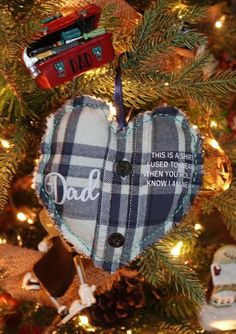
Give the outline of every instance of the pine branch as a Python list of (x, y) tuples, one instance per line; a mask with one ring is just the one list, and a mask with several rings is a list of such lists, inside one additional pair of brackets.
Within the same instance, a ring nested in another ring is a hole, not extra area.
[(232, 71), (229, 70), (217, 73), (216, 73), (210, 77), (205, 81), (199, 82), (194, 82), (189, 84), (190, 86), (195, 87), (199, 87), (201, 86), (203, 90), (207, 89), (213, 94), (225, 94), (229, 92), (235, 92), (236, 86), (236, 71)]
[(178, 228), (178, 229), (167, 234), (165, 238), (145, 251), (142, 257), (138, 262), (139, 271), (149, 282), (155, 286), (161, 285), (163, 281), (167, 282), (174, 281), (175, 287), (177, 292), (180, 292), (191, 300), (198, 304), (203, 302), (204, 298), (204, 294), (200, 283), (197, 278), (195, 273), (189, 270), (190, 268), (185, 266), (180, 260), (174, 259), (170, 252), (170, 251), (173, 246), (173, 240), (183, 240), (183, 237), (188, 237), (192, 236), (192, 230), (189, 226), (184, 224), (183, 226)]
[(115, 15), (116, 6), (114, 4), (110, 4), (106, 6), (105, 7), (102, 12), (99, 22), (99, 26), (104, 27), (109, 31), (114, 32), (116, 31), (119, 26), (120, 28), (120, 21), (118, 17), (116, 16)]
[(221, 146), (224, 151), (230, 159), (232, 163), (232, 164), (236, 164), (236, 140), (233, 138), (227, 138), (227, 140), (222, 143), (221, 142)]
[(178, 324), (168, 323), (163, 321), (160, 325), (159, 328), (158, 332), (155, 333), (158, 334), (174, 334), (172, 333), (179, 334), (196, 334), (200, 332), (201, 328), (200, 326), (193, 326), (192, 324), (184, 323), (185, 322)]
[[(67, 85), (62, 86), (49, 90), (43, 90), (38, 87), (35, 81), (30, 77), (22, 63), (16, 60), (15, 62), (11, 63), (0, 61), (0, 116), (6, 118), (14, 123), (18, 121), (26, 122), (27, 120), (33, 120), (45, 117), (56, 110), (60, 106), (71, 96)], [(69, 86), (72, 83), (68, 83)]]
[(190, 300), (186, 299), (185, 295), (180, 294), (176, 295), (174, 291), (172, 295), (168, 294), (168, 297), (163, 300), (163, 297), (162, 300), (162, 307), (164, 312), (167, 317), (173, 321), (175, 320), (179, 322), (179, 321), (183, 321), (192, 317), (197, 313), (198, 309), (197, 304), (196, 304)]
[(150, 8), (145, 11), (144, 14), (143, 19), (139, 26), (137, 28), (135, 32), (135, 35), (133, 39), (133, 44), (132, 51), (133, 49), (133, 54), (137, 53), (139, 49), (148, 38), (150, 38), (150, 34), (154, 32), (157, 25), (157, 21), (159, 16), (160, 16), (160, 13), (165, 6), (165, 1), (161, 0), (160, 1), (158, 6), (157, 3)]
[(218, 103), (217, 99), (222, 98), (226, 98), (226, 94), (231, 91), (233, 93), (236, 89), (236, 71), (231, 72), (229, 71), (225, 71), (223, 72), (217, 73), (206, 79), (202, 78), (195, 78), (193, 77), (190, 81), (190, 77), (186, 78), (181, 77), (176, 79), (175, 75), (172, 77), (169, 83), (173, 95), (186, 96), (194, 100), (199, 104), (204, 104), (210, 106), (218, 105), (216, 104)]
[[(187, 242), (191, 242), (193, 246), (196, 241), (197, 236), (198, 236), (196, 231), (194, 230), (194, 226), (190, 221), (187, 215), (186, 215), (181, 223), (175, 228), (171, 230), (165, 236), (162, 240), (161, 243), (165, 243), (165, 248), (167, 252), (170, 252), (174, 245), (179, 241)], [(190, 210), (189, 215), (190, 215), (195, 218), (195, 215)]]
[(186, 62), (186, 64), (182, 67), (180, 71), (179, 71), (174, 74), (173, 75), (171, 80), (174, 82), (176, 81), (180, 81), (184, 79), (188, 79), (190, 80), (194, 77), (202, 77), (202, 73), (203, 69), (211, 59), (213, 57), (208, 53), (210, 52), (203, 52), (198, 55), (192, 59)]
[[(194, 48), (199, 45), (205, 41), (205, 37), (198, 34), (193, 33), (195, 40), (192, 36), (191, 32), (183, 36), (182, 32), (172, 39), (154, 43), (150, 39), (150, 46), (147, 53), (146, 49), (139, 58), (139, 62), (140, 71), (148, 73), (154, 70), (159, 71), (166, 71), (165, 65), (163, 69), (163, 61), (173, 64), (170, 70), (172, 72), (175, 70), (174, 65), (175, 61), (174, 54), (176, 54), (176, 60), (178, 60), (180, 49), (182, 53), (186, 58), (192, 56), (191, 51), (186, 49), (181, 49), (177, 47), (178, 46), (184, 46), (188, 45), (189, 49)], [(196, 68), (200, 73), (201, 69), (201, 63), (197, 58), (182, 67), (190, 66), (190, 64)], [(182, 65), (184, 65), (184, 61), (182, 59)], [(207, 64), (205, 60), (204, 65)], [(179, 68), (177, 67), (178, 70), (177, 73), (179, 72)]]
[(13, 121), (19, 119), (28, 117), (33, 119), (36, 115), (29, 107), (24, 99), (23, 92), (18, 86), (13, 74), (5, 70), (4, 79), (0, 77), (0, 116), (8, 119)]
[(209, 214), (216, 208), (219, 210), (222, 216), (224, 222), (228, 230), (233, 238), (236, 239), (236, 212), (234, 209), (236, 205), (236, 179), (234, 179), (231, 184), (230, 188), (226, 191), (221, 194), (222, 195), (212, 197), (208, 200), (203, 200), (202, 203), (202, 209), (204, 213)]
[(4, 12), (0, 5), (0, 11), (5, 13), (4, 14), (0, 16), (0, 46), (1, 44), (0, 53), (0, 59), (7, 59), (7, 57), (13, 57), (14, 53), (12, 51), (12, 45), (13, 47), (12, 38), (12, 31), (14, 31), (15, 27), (15, 23), (13, 18), (9, 14), (5, 9)]
[(174, 20), (173, 17), (173, 12), (167, 13), (169, 5), (176, 3), (176, 1), (171, 1), (171, 4), (167, 5), (167, 1), (159, 0), (148, 9), (144, 12), (143, 19), (136, 29), (135, 34), (132, 40), (131, 51), (129, 53), (129, 57), (128, 61), (123, 65), (127, 67), (131, 65), (137, 64), (140, 52), (142, 54), (150, 48), (148, 47), (153, 47), (153, 45), (157, 45), (161, 41), (160, 32), (164, 30), (164, 25), (171, 27)]
[(0, 54), (5, 53), (7, 59), (17, 57), (19, 57), (19, 53), (21, 53), (23, 48), (37, 36), (41, 36), (43, 34), (38, 32), (42, 24), (42, 20), (48, 17), (55, 15), (55, 13), (59, 12), (61, 8), (61, 4), (57, 1), (53, 0), (46, 0), (42, 1), (38, 0), (32, 1), (19, 1), (15, 0), (14, 5), (9, 1), (4, 1), (0, 3), (0, 11), (5, 13), (0, 19), (0, 42), (2, 38), (5, 42), (0, 44), (8, 49), (5, 50), (1, 49)]
[(193, 48), (207, 40), (203, 35), (185, 27), (187, 21), (192, 22), (203, 16), (204, 9), (199, 10), (199, 8), (195, 6), (189, 8), (174, 1), (169, 2), (161, 1), (157, 1), (153, 6), (145, 11), (142, 21), (137, 28), (133, 39), (131, 51), (128, 59), (123, 65), (124, 67), (135, 66), (141, 61), (145, 61), (145, 57), (150, 57), (154, 52), (156, 57), (159, 52), (168, 52), (169, 48), (176, 46)]
[[(229, 90), (236, 90), (236, 80), (235, 73), (226, 72), (204, 79), (202, 74), (202, 70), (207, 62), (209, 55), (206, 53), (196, 57), (196, 61), (190, 61), (180, 72), (170, 75), (163, 72), (154, 72), (150, 73), (131, 70), (124, 68), (122, 76), (124, 95), (124, 102), (127, 107), (133, 106), (137, 109), (143, 108), (152, 101), (157, 103), (159, 99), (165, 97), (166, 101), (170, 98), (186, 97), (196, 101), (200, 105), (210, 106), (217, 105), (218, 101), (216, 98), (223, 98)], [(74, 91), (74, 95), (79, 94), (91, 94), (101, 98), (113, 100), (114, 84), (114, 71), (113, 67), (108, 65), (89, 73), (76, 79), (78, 90)], [(97, 80), (101, 83), (97, 86)]]
[(10, 144), (10, 149), (5, 152), (0, 154), (0, 210), (2, 210), (7, 202), (8, 194), (8, 189), (10, 188), (11, 182), (16, 172), (18, 164), (22, 159), (27, 149), (28, 141), (29, 136), (26, 129), (22, 126), (17, 128), (15, 135), (9, 142)]
[(206, 36), (197, 32), (196, 31), (187, 29), (188, 30), (178, 33), (176, 36), (173, 40), (171, 45), (175, 45), (179, 47), (186, 47), (189, 49), (193, 49), (199, 46), (204, 44), (206, 41)]
[(185, 22), (193, 23), (191, 24), (196, 23), (200, 20), (207, 15), (207, 5), (198, 4), (194, 3), (196, 4), (190, 5), (191, 4), (185, 5), (181, 4), (180, 6), (180, 10), (178, 13), (178, 17), (180, 17), (180, 15)]
[[(108, 65), (108, 66), (98, 69), (83, 76), (78, 77), (74, 82), (73, 95), (81, 95), (86, 94), (93, 95), (101, 99), (113, 101), (114, 97), (114, 77), (115, 79), (114, 69)], [(133, 107), (136, 109), (145, 108), (148, 102), (153, 101), (161, 96), (161, 88), (158, 92), (159, 85), (157, 85), (154, 82), (150, 83), (150, 78), (145, 81), (140, 82), (136, 76), (139, 73), (132, 74), (131, 72), (127, 73), (124, 71), (122, 78), (124, 98), (124, 103), (126, 107)], [(97, 83), (99, 79), (99, 86)]]
[(216, 94), (225, 94), (229, 92), (234, 92), (236, 88), (236, 71), (223, 71), (225, 72), (220, 72), (213, 75), (211, 77), (204, 81), (198, 81), (190, 83), (187, 84), (190, 88), (192, 87), (197, 90), (201, 90), (205, 91), (206, 90), (213, 95)]
[(102, 12), (101, 17), (99, 21), (99, 26), (104, 27), (105, 27), (108, 32), (112, 32), (112, 40), (113, 46), (116, 52), (119, 53), (126, 52), (127, 49), (129, 49), (129, 45), (131, 45), (131, 35), (133, 31), (133, 25), (135, 24), (130, 25), (129, 21), (124, 25), (120, 17), (117, 16), (116, 13), (117, 6), (113, 4), (106, 5)]

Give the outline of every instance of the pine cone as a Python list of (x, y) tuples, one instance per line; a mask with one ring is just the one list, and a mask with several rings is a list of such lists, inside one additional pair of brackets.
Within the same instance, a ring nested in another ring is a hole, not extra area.
[(134, 278), (130, 279), (126, 278), (120, 282), (115, 284), (112, 290), (103, 294), (104, 295), (97, 296), (97, 303), (92, 307), (88, 310), (91, 323), (97, 326), (110, 327), (116, 324), (119, 324), (126, 319), (132, 317), (136, 309), (140, 308), (144, 306), (146, 301), (144, 293), (144, 286), (138, 278)]

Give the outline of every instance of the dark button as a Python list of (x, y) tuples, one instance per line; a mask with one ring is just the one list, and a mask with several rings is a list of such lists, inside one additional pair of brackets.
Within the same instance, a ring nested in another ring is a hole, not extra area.
[(128, 175), (132, 172), (132, 165), (127, 161), (119, 161), (117, 164), (117, 172), (120, 176), (124, 177)]
[(122, 234), (118, 233), (113, 233), (109, 236), (108, 241), (109, 245), (115, 248), (119, 248), (119, 247), (123, 246), (123, 245), (125, 241), (124, 236)]

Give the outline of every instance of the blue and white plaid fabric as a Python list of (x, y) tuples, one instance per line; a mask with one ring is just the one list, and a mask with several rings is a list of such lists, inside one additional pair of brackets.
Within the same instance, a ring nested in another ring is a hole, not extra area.
[[(199, 189), (202, 177), (202, 141), (195, 129), (191, 128), (183, 113), (172, 107), (161, 107), (151, 112), (149, 111), (139, 115), (124, 129), (120, 130), (115, 120), (111, 118), (110, 106), (97, 99), (86, 96), (70, 100), (54, 115), (49, 118), (47, 131), (42, 144), (42, 154), (36, 175), (36, 190), (53, 217), (63, 237), (71, 243), (77, 251), (91, 257), (95, 265), (111, 272), (129, 263), (150, 245), (158, 241), (170, 229), (178, 223), (189, 208)], [(123, 162), (125, 169), (118, 170)]]

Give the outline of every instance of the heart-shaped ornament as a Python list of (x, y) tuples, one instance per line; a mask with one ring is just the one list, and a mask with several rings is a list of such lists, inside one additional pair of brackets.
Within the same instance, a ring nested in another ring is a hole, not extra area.
[(179, 222), (190, 206), (200, 187), (202, 176), (202, 141), (195, 129), (191, 127), (183, 113), (172, 107), (162, 107), (140, 114), (129, 123), (125, 129), (120, 130), (116, 121), (110, 119), (111, 113), (110, 106), (101, 100), (86, 96), (70, 100), (54, 115), (49, 118), (47, 130), (42, 143), (42, 153), (36, 175), (36, 190), (56, 223), (63, 237), (74, 246), (77, 251), (91, 257), (95, 265), (111, 272), (129, 263), (150, 245), (158, 241), (171, 228)]

